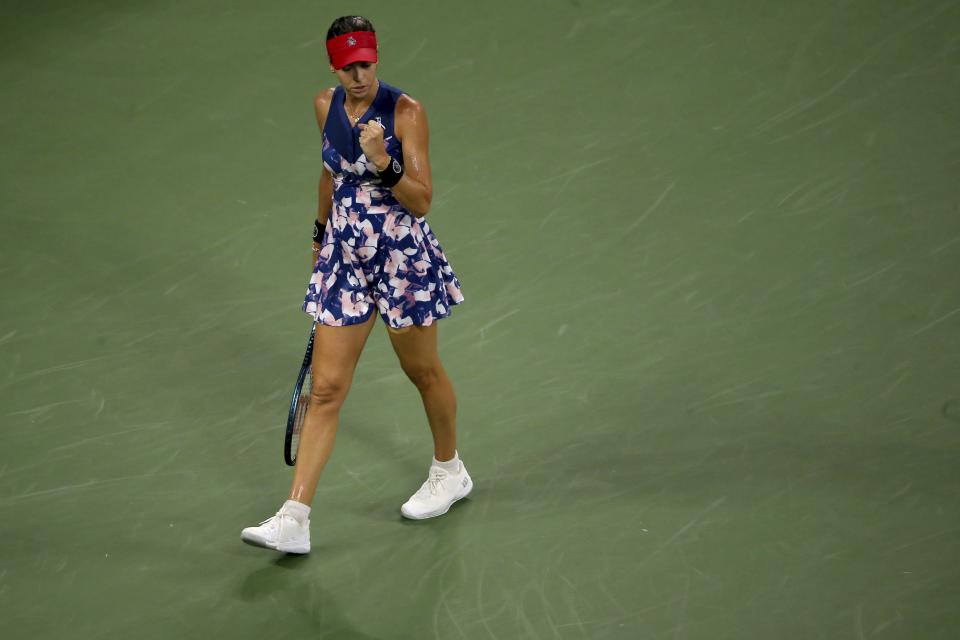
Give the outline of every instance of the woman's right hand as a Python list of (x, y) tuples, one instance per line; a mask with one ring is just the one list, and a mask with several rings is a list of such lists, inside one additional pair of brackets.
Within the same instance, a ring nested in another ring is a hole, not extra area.
[(312, 246), (312, 250), (311, 255), (312, 255), (311, 262), (311, 273), (318, 262), (321, 245), (314, 241)]

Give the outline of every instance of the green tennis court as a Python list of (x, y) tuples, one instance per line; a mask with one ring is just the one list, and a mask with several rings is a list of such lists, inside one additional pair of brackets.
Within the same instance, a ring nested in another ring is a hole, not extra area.
[[(195, 2), (18, 0), (0, 8), (0, 278), (0, 638), (14, 639), (327, 638), (336, 640), (949, 639), (960, 623), (960, 9), (956, 2), (562, 1), (501, 2)], [(473, 493), (440, 519), (406, 522), (398, 508), (423, 479), (433, 447), (418, 394), (402, 372), (381, 323), (367, 344), (314, 505), (310, 556), (284, 556), (241, 544), (239, 531), (274, 511), (290, 486), (281, 451), (287, 404), (310, 324), (300, 307), (307, 282), (321, 143), (313, 112), (313, 95), (331, 84), (323, 36), (334, 17), (356, 12), (373, 20), (381, 46), (379, 77), (419, 98), (429, 114), (434, 196), (428, 218), (462, 283), (466, 302), (440, 323), (441, 353), (458, 395), (458, 449), (476, 483)]]

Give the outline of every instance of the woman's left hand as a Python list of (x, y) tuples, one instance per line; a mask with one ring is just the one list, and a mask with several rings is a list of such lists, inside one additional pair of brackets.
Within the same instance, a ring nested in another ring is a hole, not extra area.
[(386, 168), (390, 160), (386, 150), (383, 134), (384, 130), (382, 126), (374, 120), (369, 122), (358, 125), (361, 130), (360, 139), (361, 148), (368, 161), (376, 165), (379, 169)]

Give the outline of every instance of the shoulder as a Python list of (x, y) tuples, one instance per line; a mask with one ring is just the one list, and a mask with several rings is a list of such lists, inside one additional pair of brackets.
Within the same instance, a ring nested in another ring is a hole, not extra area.
[(328, 106), (334, 94), (335, 88), (331, 87), (320, 90), (315, 97), (315, 105), (319, 107), (320, 106)]
[(330, 105), (331, 104), (335, 89), (331, 87), (322, 90), (315, 96), (314, 100), (315, 112), (319, 126), (322, 128)]
[(426, 113), (422, 103), (404, 93), (398, 98), (395, 108), (395, 129), (400, 140), (414, 136), (426, 136), (428, 129)]
[(425, 110), (421, 102), (404, 93), (398, 97), (395, 107), (395, 113), (397, 117), (414, 118), (426, 115)]

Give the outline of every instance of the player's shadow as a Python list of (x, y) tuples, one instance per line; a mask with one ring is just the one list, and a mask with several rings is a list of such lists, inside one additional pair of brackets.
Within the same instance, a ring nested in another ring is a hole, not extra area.
[[(290, 603), (297, 615), (322, 636), (346, 640), (405, 640), (433, 635), (437, 606), (451, 590), (464, 588), (468, 579), (463, 566), (463, 548), (471, 539), (463, 540), (461, 528), (466, 521), (455, 512), (466, 504), (459, 502), (442, 518), (419, 521), (406, 520), (396, 513), (396, 526), (364, 538), (364, 532), (339, 542), (345, 552), (354, 552), (359, 572), (365, 576), (365, 599), (374, 602), (393, 603), (390, 622), (391, 632), (388, 637), (371, 635), (354, 627), (340, 612), (341, 597), (322, 586), (322, 579), (315, 570), (319, 559), (308, 556), (285, 555), (250, 573), (237, 588), (236, 596), (245, 602), (280, 601)], [(403, 580), (402, 591), (398, 591), (398, 578), (395, 570), (398, 554), (422, 568), (417, 575)], [(337, 542), (325, 548), (327, 554), (338, 554)]]
[(237, 590), (238, 597), (247, 602), (276, 599), (289, 603), (297, 614), (316, 630), (320, 637), (333, 637), (345, 640), (389, 640), (382, 637), (374, 636), (355, 628), (340, 612), (340, 606), (334, 595), (322, 587), (314, 572), (306, 571), (309, 560), (309, 556), (285, 555), (274, 560), (268, 565), (249, 574)]

